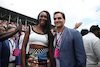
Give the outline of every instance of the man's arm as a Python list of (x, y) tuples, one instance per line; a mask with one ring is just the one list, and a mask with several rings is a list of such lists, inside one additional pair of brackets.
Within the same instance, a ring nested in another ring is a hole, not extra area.
[(74, 39), (74, 46), (76, 58), (77, 62), (76, 67), (86, 67), (86, 55), (83, 42), (81, 34), (77, 31), (76, 31), (73, 33), (74, 37), (73, 35)]
[(0, 33), (0, 41), (3, 41), (11, 37), (18, 32), (21, 32), (22, 28), (22, 24), (20, 20), (19, 25), (16, 30), (12, 32)]

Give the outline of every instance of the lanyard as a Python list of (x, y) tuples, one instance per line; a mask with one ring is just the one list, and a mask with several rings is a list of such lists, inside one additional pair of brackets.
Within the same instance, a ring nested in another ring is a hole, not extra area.
[(58, 39), (57, 38), (57, 34), (56, 37), (56, 48), (59, 47), (59, 44), (61, 40), (63, 32), (65, 31), (63, 30), (60, 35)]
[(9, 41), (12, 47), (13, 50), (14, 46), (14, 41), (15, 43), (16, 45), (16, 43), (13, 39), (13, 44), (10, 39)]

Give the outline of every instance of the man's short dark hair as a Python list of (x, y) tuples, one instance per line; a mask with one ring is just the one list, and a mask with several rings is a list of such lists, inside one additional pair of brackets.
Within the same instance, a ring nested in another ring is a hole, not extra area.
[(92, 25), (90, 28), (90, 32), (92, 32), (92, 33), (97, 30), (100, 30), (99, 26), (97, 25)]
[(62, 12), (57, 11), (57, 12), (54, 13), (54, 15), (58, 13), (61, 13), (63, 18), (65, 19), (65, 14)]
[(84, 35), (88, 34), (88, 29), (83, 29), (82, 28), (81, 33), (83, 37)]

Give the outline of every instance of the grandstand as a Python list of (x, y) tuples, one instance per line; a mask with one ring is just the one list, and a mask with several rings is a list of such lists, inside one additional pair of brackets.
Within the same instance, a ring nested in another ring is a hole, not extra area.
[(0, 20), (6, 20), (10, 22), (8, 23), (12, 22), (16, 22), (18, 25), (18, 20), (21, 19), (23, 25), (24, 23), (27, 27), (27, 24), (33, 24), (31, 25), (37, 24), (37, 20), (31, 17), (18, 13), (8, 9), (1, 7), (0, 8)]

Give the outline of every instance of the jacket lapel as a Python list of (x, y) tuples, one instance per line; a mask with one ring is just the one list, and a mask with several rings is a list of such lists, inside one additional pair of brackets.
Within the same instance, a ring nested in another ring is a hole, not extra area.
[(9, 39), (5, 40), (5, 42), (10, 52), (9, 40), (7, 40)]
[(64, 29), (64, 34), (63, 32), (61, 43), (60, 48), (60, 50), (63, 45), (65, 39), (67, 35), (68, 30), (66, 26)]

